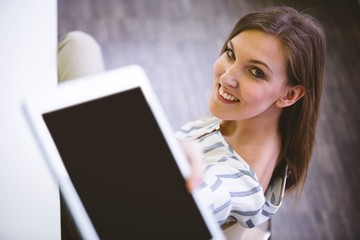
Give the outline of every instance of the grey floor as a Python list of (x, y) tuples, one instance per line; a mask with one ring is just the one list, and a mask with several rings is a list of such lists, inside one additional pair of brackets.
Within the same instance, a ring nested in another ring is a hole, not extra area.
[(187, 121), (208, 115), (207, 105), (212, 79), (212, 66), (227, 35), (237, 20), (247, 12), (271, 5), (285, 4), (302, 10), (306, 9), (316, 15), (324, 25), (328, 41), (327, 56), (325, 71), (325, 86), (323, 95), (321, 112), (317, 132), (317, 142), (306, 184), (303, 193), (297, 198), (291, 195), (286, 198), (281, 209), (272, 222), (272, 240), (298, 239), (302, 240), (325, 239), (329, 240), (342, 239), (360, 239), (360, 210), (358, 206), (360, 202), (360, 157), (359, 134), (360, 112), (360, 11), (359, 2), (355, 0), (332, 1), (260, 0), (107, 0), (100, 1), (91, 0), (58, 0), (59, 35), (74, 30), (82, 30), (94, 36), (102, 46), (107, 68), (112, 69), (131, 64), (139, 64), (144, 67), (173, 128), (176, 129)]

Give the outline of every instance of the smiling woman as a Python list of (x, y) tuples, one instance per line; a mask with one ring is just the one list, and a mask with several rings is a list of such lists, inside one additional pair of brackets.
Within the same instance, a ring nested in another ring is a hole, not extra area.
[(231, 222), (237, 222), (246, 227), (251, 228), (266, 221), (275, 214), (281, 205), (284, 192), (294, 189), (300, 190), (305, 180), (313, 148), (321, 94), (325, 51), (325, 37), (321, 26), (312, 16), (301, 13), (291, 7), (275, 7), (251, 13), (240, 19), (224, 44), (221, 54), (214, 64), (214, 79), (209, 104), (210, 110), (213, 116), (197, 121), (187, 123), (175, 135), (182, 140), (196, 140), (203, 149), (203, 160), (205, 170), (200, 190), (220, 224), (224, 226)]

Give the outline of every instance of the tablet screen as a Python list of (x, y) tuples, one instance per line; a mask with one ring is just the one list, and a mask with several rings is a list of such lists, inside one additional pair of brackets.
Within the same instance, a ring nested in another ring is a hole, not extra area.
[(147, 237), (157, 239), (210, 239), (211, 235), (193, 198), (186, 190), (184, 180), (155, 118), (140, 88), (135, 88), (130, 90), (58, 110), (43, 114), (44, 119), (64, 163), (66, 169), (79, 196), (98, 234), (101, 239), (122, 239), (125, 235), (135, 239)]

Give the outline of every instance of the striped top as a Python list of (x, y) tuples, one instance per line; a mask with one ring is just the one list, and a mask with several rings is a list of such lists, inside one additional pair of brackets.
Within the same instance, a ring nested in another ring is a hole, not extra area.
[(184, 125), (175, 135), (179, 140), (195, 140), (199, 142), (204, 154), (205, 171), (203, 181), (200, 186), (199, 193), (201, 197), (207, 204), (220, 225), (234, 221), (238, 222), (245, 227), (251, 228), (264, 222), (274, 215), (281, 205), (285, 187), (286, 175), (285, 169), (283, 176), (271, 180), (267, 190), (264, 194), (257, 176), (247, 163), (227, 143), (223, 137), (220, 130), (220, 120), (214, 117), (210, 117), (205, 119), (190, 122)]

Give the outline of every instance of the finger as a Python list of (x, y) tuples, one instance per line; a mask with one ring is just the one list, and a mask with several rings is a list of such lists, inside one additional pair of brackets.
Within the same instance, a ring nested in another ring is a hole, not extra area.
[(183, 141), (181, 143), (187, 157), (191, 166), (191, 173), (187, 180), (186, 185), (187, 188), (190, 192), (195, 190), (200, 184), (202, 180), (203, 172), (203, 162), (202, 164), (203, 156), (202, 151), (198, 143), (193, 141)]

